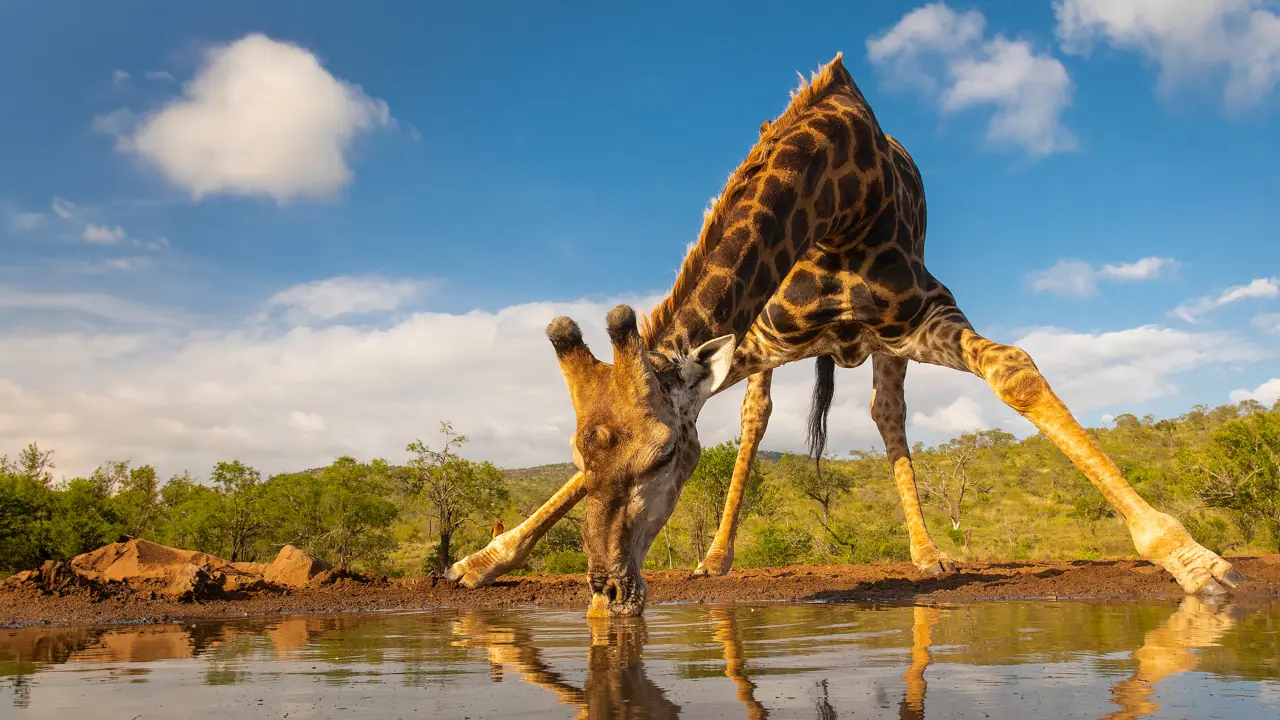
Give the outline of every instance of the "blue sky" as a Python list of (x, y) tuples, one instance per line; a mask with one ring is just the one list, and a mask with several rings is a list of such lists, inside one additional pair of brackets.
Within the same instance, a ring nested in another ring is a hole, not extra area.
[[(404, 443), (449, 418), (474, 437), (470, 452), (510, 465), (564, 460), (573, 417), (541, 327), (568, 308), (592, 333), (619, 298), (647, 305), (668, 288), (707, 203), (754, 142), (759, 123), (780, 113), (798, 80), (840, 52), (888, 132), (904, 141), (923, 171), (930, 210), (927, 260), (984, 334), (1025, 345), (1087, 425), (1120, 412), (1175, 414), (1194, 404), (1279, 396), (1280, 264), (1275, 80), (1280, 76), (1280, 23), (1274, 3), (1112, 0), (961, 3), (771, 3), (663, 3), (584, 10), (580, 4), (304, 3), (227, 2), (205, 7), (134, 2), (0, 2), (0, 304), (0, 454), (34, 439), (58, 449), (66, 473), (83, 472), (109, 457), (204, 472), (213, 459), (239, 456), (276, 471), (346, 453), (400, 457)], [(973, 377), (913, 367), (911, 435), (930, 443), (968, 425), (1020, 426)], [(841, 373), (832, 434), (850, 448), (879, 444), (865, 411), (869, 374)], [(767, 447), (800, 448), (808, 364), (782, 376)], [(699, 427), (711, 442), (734, 435), (739, 389), (714, 399)]]

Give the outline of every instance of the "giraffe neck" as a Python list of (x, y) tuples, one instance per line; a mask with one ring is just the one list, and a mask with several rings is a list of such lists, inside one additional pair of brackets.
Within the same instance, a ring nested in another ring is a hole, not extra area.
[(735, 187), (726, 189), (724, 204), (701, 240), (712, 247), (699, 267), (691, 285), (672, 295), (669, 320), (656, 330), (649, 347), (668, 356), (683, 353), (715, 337), (733, 333), (740, 341), (778, 289), (797, 259), (823, 238), (854, 231), (885, 201), (879, 158), (887, 141), (851, 78), (775, 134), (762, 140), (750, 157), (757, 157), (758, 168)]

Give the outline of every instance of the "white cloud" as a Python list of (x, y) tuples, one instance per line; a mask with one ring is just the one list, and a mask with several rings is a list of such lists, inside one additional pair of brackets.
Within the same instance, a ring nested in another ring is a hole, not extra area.
[(158, 251), (170, 248), (169, 240), (164, 237), (160, 237), (152, 241), (143, 241), (135, 238), (133, 242), (135, 246), (154, 251)]
[(137, 269), (147, 266), (150, 262), (150, 258), (141, 257), (143, 258), (112, 258), (102, 261), (102, 268), (109, 270), (125, 271)]
[[(66, 311), (118, 322), (160, 326), (173, 325), (176, 321), (165, 313), (154, 310), (146, 306), (100, 293), (35, 293), (0, 284), (0, 308), (12, 311)], [(8, 313), (9, 318), (17, 317), (17, 313)]]
[[(867, 40), (868, 59), (885, 73), (905, 85), (917, 87), (938, 100), (941, 113), (946, 114), (983, 106), (994, 108), (986, 136), (993, 144), (1019, 146), (1035, 156), (1074, 149), (1076, 140), (1061, 122), (1060, 115), (1071, 101), (1072, 83), (1064, 66), (1052, 56), (1036, 52), (1028, 41), (1007, 39), (1002, 33), (985, 40), (985, 18), (976, 9), (959, 14), (940, 1), (911, 11), (890, 29)], [(936, 75), (946, 76), (941, 82)]]
[(1280, 401), (1280, 378), (1271, 378), (1252, 390), (1244, 389), (1238, 389), (1230, 392), (1230, 402), (1237, 403), (1247, 400), (1254, 400), (1269, 407)]
[(315, 433), (323, 431), (325, 426), (324, 418), (318, 415), (311, 413), (306, 413), (296, 410), (290, 413), (289, 420), (289, 426), (301, 432), (310, 433)]
[(131, 75), (127, 72), (119, 69), (115, 69), (112, 74), (113, 84), (119, 84), (128, 80)]
[(195, 77), (183, 86), (183, 95), (138, 122), (128, 110), (97, 118), (95, 126), (118, 137), (118, 149), (135, 152), (156, 167), (171, 182), (186, 189), (195, 200), (214, 193), (269, 196), (280, 202), (302, 197), (327, 198), (348, 184), (351, 175), (346, 156), (353, 137), (393, 122), (385, 102), (369, 97), (357, 86), (333, 77), (310, 50), (253, 33), (231, 43), (212, 48)]
[(369, 276), (340, 276), (293, 286), (272, 296), (266, 303), (267, 308), (283, 308), (288, 318), (296, 323), (314, 320), (325, 321), (348, 315), (356, 315), (395, 310), (424, 293), (429, 287), (427, 282), (410, 279), (392, 279)]
[(1229, 106), (1241, 107), (1257, 103), (1271, 91), (1280, 77), (1280, 17), (1266, 7), (1270, 0), (1055, 0), (1056, 32), (1066, 53), (1089, 54), (1095, 42), (1101, 40), (1117, 48), (1139, 52), (1160, 65), (1160, 90), (1167, 93), (1173, 86), (1204, 76), (1224, 77), (1224, 99)]
[[(185, 469), (204, 474), (217, 461), (238, 457), (269, 473), (318, 466), (342, 454), (404, 461), (404, 444), (418, 436), (432, 443), (438, 420), (448, 420), (472, 438), (465, 454), (511, 467), (566, 461), (574, 421), (564, 383), (545, 333), (547, 322), (563, 313), (577, 319), (595, 353), (609, 357), (604, 315), (619, 301), (647, 311), (658, 298), (652, 295), (591, 301), (540, 302), (462, 313), (420, 312), (375, 324), (271, 327), (248, 322), (227, 327), (145, 324), (113, 330), (96, 323), (91, 331), (66, 331), (46, 322), (0, 335), (0, 453), (34, 440), (57, 449), (60, 470), (83, 474), (109, 457), (154, 463), (164, 475)], [(1058, 393), (1079, 416), (1177, 393), (1178, 374), (1214, 365), (1245, 363), (1261, 357), (1260, 350), (1231, 335), (1142, 327), (1110, 333), (1090, 334), (1041, 328), (1014, 340), (1029, 350)], [(1032, 431), (975, 376), (913, 363), (906, 378), (911, 440), (936, 444), (954, 433), (933, 428), (981, 423), (1021, 434)], [(869, 413), (870, 365), (838, 372), (829, 448), (835, 453), (882, 445)], [(813, 368), (808, 360), (778, 369), (773, 379), (774, 407), (764, 448), (803, 450)], [(743, 384), (712, 398), (698, 424), (704, 444), (737, 437)], [(57, 308), (137, 317), (142, 307), (101, 296), (52, 296), (20, 293), (8, 306)], [(15, 293), (0, 290), (0, 308)]]
[(1280, 333), (1280, 313), (1262, 314), (1255, 316), (1250, 323), (1256, 328), (1267, 332)]
[(36, 229), (42, 224), (45, 216), (41, 213), (27, 212), (14, 212), (9, 215), (9, 226), (11, 230), (18, 232), (24, 232)]
[(1181, 305), (1170, 311), (1170, 315), (1194, 324), (1200, 320), (1202, 316), (1216, 309), (1247, 299), (1272, 299), (1280, 297), (1280, 278), (1256, 278), (1247, 284), (1231, 287), (1216, 296), (1205, 296)]
[(1100, 275), (1110, 279), (1132, 281), (1153, 279), (1160, 276), (1162, 272), (1174, 265), (1174, 261), (1168, 258), (1150, 256), (1132, 263), (1106, 264), (1099, 271)]
[(51, 202), (51, 209), (60, 217), (64, 219), (69, 219), (73, 214), (76, 208), (75, 203), (59, 197), (55, 197)]
[(101, 225), (88, 224), (84, 229), (83, 234), (83, 239), (88, 242), (102, 244), (116, 244), (123, 240), (126, 236), (125, 232), (120, 226), (113, 227), (109, 227)]
[(915, 425), (954, 435), (986, 428), (988, 424), (983, 420), (983, 408), (975, 399), (963, 395), (950, 404), (928, 414), (919, 412), (912, 413), (912, 421)]
[(1141, 281), (1155, 279), (1177, 264), (1172, 259), (1152, 256), (1143, 258), (1132, 263), (1105, 264), (1100, 267), (1078, 260), (1061, 260), (1049, 269), (1031, 272), (1026, 278), (1034, 291), (1079, 298), (1097, 296), (1099, 280), (1126, 281)]
[(145, 77), (147, 80), (156, 81), (164, 80), (165, 81), (176, 81), (172, 74), (167, 71), (145, 71)]

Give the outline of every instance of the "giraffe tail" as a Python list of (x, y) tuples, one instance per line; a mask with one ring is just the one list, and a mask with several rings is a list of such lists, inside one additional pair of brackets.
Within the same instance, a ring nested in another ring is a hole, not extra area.
[(827, 422), (834, 395), (834, 383), (835, 361), (831, 356), (818, 356), (815, 361), (815, 383), (811, 401), (808, 425), (808, 438), (809, 456), (814, 460), (816, 472), (821, 473), (821, 460), (827, 441)]

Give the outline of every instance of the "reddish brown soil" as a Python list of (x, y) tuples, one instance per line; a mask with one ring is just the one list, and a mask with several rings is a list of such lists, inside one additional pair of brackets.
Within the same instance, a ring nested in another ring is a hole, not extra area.
[[(733, 571), (723, 578), (690, 579), (687, 569), (645, 573), (650, 587), (650, 605), (668, 602), (760, 602), (783, 601), (888, 602), (943, 602), (1026, 599), (1175, 599), (1184, 595), (1171, 576), (1160, 568), (1141, 560), (1119, 560), (963, 563), (959, 575), (928, 579), (907, 563), (860, 565), (810, 565)], [(150, 593), (115, 593), (74, 589), (63, 595), (50, 595), (31, 589), (0, 591), (0, 626), (65, 625), (152, 622), (292, 613), (445, 607), (492, 608), (523, 606), (585, 608), (590, 598), (583, 575), (546, 575), (505, 578), (488, 587), (468, 591), (442, 579), (418, 578), (367, 583), (344, 579), (330, 585), (283, 592), (275, 591), (241, 594), (240, 598), (183, 602), (149, 597)], [(1230, 558), (1250, 580), (1233, 593), (1239, 597), (1280, 597), (1280, 555)]]

